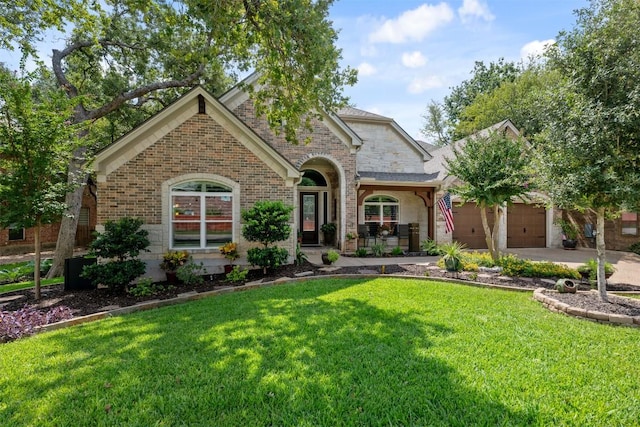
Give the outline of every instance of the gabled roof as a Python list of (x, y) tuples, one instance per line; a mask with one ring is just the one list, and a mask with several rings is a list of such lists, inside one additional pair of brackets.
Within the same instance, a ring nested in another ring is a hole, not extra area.
[(431, 159), (430, 153), (420, 144), (415, 140), (391, 118), (380, 115), (356, 108), (352, 107), (345, 107), (336, 113), (346, 122), (376, 123), (390, 126), (393, 131), (397, 134), (419, 153), (422, 155), (424, 161)]
[(110, 173), (114, 171), (199, 112), (200, 101), (204, 101), (206, 114), (218, 123), (248, 149), (270, 167), (291, 185), (300, 177), (300, 173), (293, 165), (270, 146), (211, 94), (201, 87), (197, 86), (143, 123), (99, 152), (93, 161), (93, 167), (97, 174), (98, 180), (103, 182)]
[[(319, 112), (323, 119), (323, 123), (342, 141), (354, 152), (358, 147), (362, 145), (362, 139), (339, 117), (332, 113), (323, 110)], [(258, 89), (258, 82), (260, 75), (258, 72), (254, 72), (244, 79), (220, 97), (219, 101), (225, 105), (229, 110), (233, 110), (245, 102), (250, 98), (249, 93), (243, 88), (247, 86), (254, 86), (255, 89)]]
[(487, 137), (491, 132), (502, 131), (510, 131), (516, 136), (520, 136), (520, 132), (509, 118), (479, 131), (467, 137), (461, 139), (452, 143), (435, 149), (430, 151), (432, 158), (430, 161), (426, 162), (424, 167), (425, 173), (432, 174), (437, 174), (437, 178), (441, 181), (445, 179), (447, 174), (446, 167), (446, 159), (450, 159), (454, 157), (453, 148), (459, 149), (465, 145), (466, 141), (470, 138)]

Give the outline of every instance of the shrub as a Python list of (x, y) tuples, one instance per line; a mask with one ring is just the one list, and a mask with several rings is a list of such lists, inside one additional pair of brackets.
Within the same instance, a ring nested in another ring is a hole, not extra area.
[(289, 255), (287, 249), (276, 247), (269, 247), (267, 248), (252, 248), (247, 251), (247, 259), (250, 264), (262, 267), (265, 274), (267, 269), (276, 268), (286, 264)]
[(219, 248), (219, 249), (221, 253), (226, 258), (233, 264), (233, 263), (236, 259), (240, 257), (240, 255), (237, 250), (237, 244), (233, 242), (228, 242)]
[(366, 248), (357, 248), (354, 253), (356, 257), (366, 257), (368, 252)]
[(487, 267), (491, 268), (496, 266), (496, 264), (492, 258), (490, 252), (479, 252), (475, 251), (473, 252), (465, 252), (464, 257), (466, 262), (477, 264), (478, 266)]
[(105, 225), (105, 232), (99, 235), (90, 245), (90, 254), (110, 261), (102, 264), (96, 264), (84, 267), (82, 276), (91, 279), (94, 285), (103, 284), (113, 291), (121, 291), (136, 278), (144, 274), (146, 268), (144, 263), (136, 258), (142, 251), (146, 251), (149, 244), (148, 231), (140, 229), (143, 220), (135, 218), (125, 217), (117, 221), (108, 221)]
[(534, 262), (530, 260), (520, 259), (514, 255), (511, 254), (503, 256), (499, 261), (499, 265), (503, 268), (503, 274), (508, 276), (531, 277), (547, 277), (570, 278), (576, 279), (580, 277), (578, 271), (561, 264), (557, 264), (545, 261), (539, 262)]
[[(577, 272), (587, 274), (590, 281), (597, 281), (597, 260), (591, 258), (577, 268)], [(610, 275), (614, 273), (615, 269), (611, 263), (605, 261), (605, 275)]]
[(189, 253), (186, 251), (167, 251), (163, 256), (163, 260), (160, 264), (160, 269), (167, 271), (177, 271), (178, 268), (186, 263), (189, 259)]
[(629, 247), (629, 251), (633, 252), (639, 255), (640, 255), (640, 242), (636, 242)]
[(295, 261), (296, 265), (300, 266), (304, 264), (304, 263), (308, 261), (308, 257), (307, 256), (301, 249), (299, 243), (296, 247), (296, 257)]
[(441, 252), (439, 246), (434, 240), (430, 239), (426, 239), (421, 242), (421, 247), (423, 251), (427, 253), (427, 255), (432, 256), (437, 256), (441, 255)]
[(246, 278), (248, 274), (249, 270), (242, 270), (239, 265), (238, 267), (237, 265), (233, 267), (232, 271), (227, 274), (226, 277), (227, 281), (234, 283), (236, 283), (243, 282)]
[(374, 257), (382, 257), (385, 251), (385, 245), (381, 243), (377, 244), (375, 244), (371, 246), (371, 252)]
[(442, 256), (442, 260), (444, 264), (446, 269), (449, 271), (457, 272), (461, 270), (463, 266), (462, 263), (464, 255), (463, 251), (467, 245), (457, 242), (458, 241), (453, 241), (453, 242), (440, 245), (440, 248)]
[(33, 278), (33, 274), (34, 270), (33, 265), (22, 265), (3, 270), (0, 270), (0, 283), (14, 283), (19, 282), (25, 280), (30, 280)]
[(127, 291), (130, 295), (138, 297), (154, 295), (167, 289), (174, 288), (170, 285), (166, 286), (153, 282), (152, 278), (142, 278), (137, 283), (130, 286)]
[(263, 268), (263, 273), (266, 274), (268, 268), (273, 268), (278, 267), (286, 263), (288, 259), (288, 252), (283, 248), (273, 247), (269, 245), (279, 241), (283, 241), (290, 237), (291, 227), (289, 223), (290, 217), (293, 207), (284, 205), (281, 201), (259, 201), (249, 210), (242, 211), (242, 218), (245, 223), (242, 229), (243, 236), (249, 241), (258, 242), (262, 244), (263, 248), (251, 248), (247, 253), (247, 260), (253, 265), (259, 266)]
[(328, 260), (333, 264), (334, 263), (338, 260), (340, 256), (336, 250), (330, 249), (329, 251), (328, 249), (327, 256)]
[(27, 306), (19, 310), (11, 312), (7, 311), (0, 311), (0, 342), (5, 342), (17, 339), (27, 335), (33, 334), (38, 326), (40, 326), (72, 318), (73, 314), (70, 308), (63, 306), (53, 307), (44, 313), (31, 306)]
[(400, 256), (404, 255), (404, 252), (402, 248), (398, 246), (397, 246), (392, 249), (391, 254), (394, 256)]
[(179, 280), (186, 285), (199, 285), (204, 282), (203, 275), (206, 274), (203, 263), (195, 263), (190, 255), (187, 262), (176, 270), (176, 275)]

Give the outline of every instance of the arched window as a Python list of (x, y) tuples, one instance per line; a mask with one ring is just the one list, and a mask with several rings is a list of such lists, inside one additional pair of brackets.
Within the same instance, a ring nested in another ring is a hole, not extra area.
[(171, 247), (178, 249), (201, 249), (218, 247), (233, 240), (233, 202), (232, 189), (218, 183), (206, 181), (190, 181), (174, 185), (171, 189)]
[(366, 199), (364, 203), (364, 213), (365, 223), (376, 229), (383, 225), (387, 226), (392, 235), (396, 233), (399, 215), (399, 203), (397, 199), (387, 196), (376, 195)]
[(303, 171), (301, 183), (298, 185), (302, 186), (323, 187), (327, 187), (327, 183), (323, 175), (319, 172), (315, 170), (307, 170)]

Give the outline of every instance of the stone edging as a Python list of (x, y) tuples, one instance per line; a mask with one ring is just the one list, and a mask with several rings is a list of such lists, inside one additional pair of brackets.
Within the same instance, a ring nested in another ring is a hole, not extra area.
[(533, 294), (533, 298), (541, 303), (547, 308), (552, 311), (562, 313), (571, 316), (585, 319), (602, 323), (615, 324), (638, 327), (640, 326), (640, 316), (632, 316), (617, 314), (610, 314), (597, 311), (593, 311), (571, 306), (552, 297), (552, 294), (557, 292), (544, 288), (537, 288)]

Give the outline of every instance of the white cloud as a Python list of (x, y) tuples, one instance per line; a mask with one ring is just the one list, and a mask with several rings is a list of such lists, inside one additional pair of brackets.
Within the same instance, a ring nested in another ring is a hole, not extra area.
[(403, 65), (409, 68), (418, 68), (424, 66), (426, 63), (426, 59), (423, 54), (419, 51), (415, 51), (411, 52), (406, 52), (402, 54), (401, 60)]
[(357, 66), (359, 76), (370, 76), (376, 73), (377, 72), (376, 68), (372, 65), (366, 62), (364, 62)]
[(520, 55), (522, 59), (527, 59), (531, 57), (535, 57), (543, 54), (547, 47), (548, 47), (556, 43), (554, 39), (542, 40), (544, 41), (536, 40), (532, 41), (526, 44), (522, 47), (520, 51)]
[(369, 40), (374, 43), (380, 42), (397, 43), (401, 43), (409, 41), (421, 41), (430, 33), (439, 27), (449, 22), (453, 19), (454, 15), (452, 9), (444, 2), (434, 6), (425, 4), (415, 9), (404, 12), (398, 18), (385, 20), (380, 27), (369, 35)]
[(414, 78), (409, 85), (407, 89), (409, 93), (414, 94), (419, 94), (427, 90), (441, 87), (445, 84), (439, 76), (430, 76)]
[(462, 6), (458, 9), (458, 13), (460, 18), (463, 22), (467, 22), (472, 20), (477, 17), (486, 21), (492, 21), (495, 17), (490, 11), (487, 4), (479, 0), (464, 0)]

